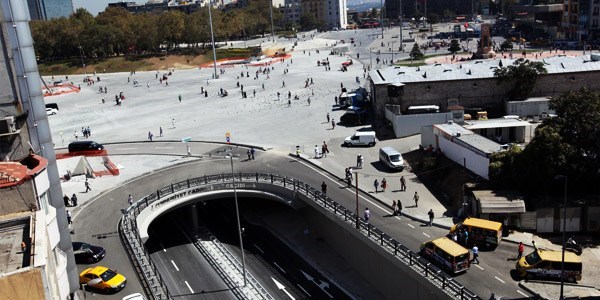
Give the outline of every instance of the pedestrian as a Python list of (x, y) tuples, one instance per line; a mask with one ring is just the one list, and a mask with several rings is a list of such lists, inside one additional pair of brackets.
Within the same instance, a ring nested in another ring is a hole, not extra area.
[(315, 145), (314, 150), (314, 158), (316, 158), (314, 159), (319, 158), (319, 150), (317, 145)]
[(472, 262), (475, 263), (475, 261), (478, 265), (480, 263), (478, 259), (479, 253), (478, 248), (475, 244), (472, 249), (473, 257)]
[(381, 182), (382, 191), (385, 192), (385, 191), (387, 187), (387, 182), (385, 178), (383, 178)]
[(464, 245), (467, 246), (468, 246), (469, 233), (468, 233), (466, 229), (463, 229), (463, 233)]
[(252, 146), (250, 149), (250, 151), (252, 160), (255, 160), (255, 150)]
[(68, 210), (66, 211), (67, 217), (66, 215), (67, 219), (69, 225), (73, 223), (72, 220), (71, 212)]
[(131, 206), (133, 203), (133, 199), (131, 194), (129, 194), (128, 199), (128, 204)]
[(363, 158), (362, 154), (359, 154), (359, 159), (360, 167), (362, 168), (364, 161), (364, 156)]
[(400, 180), (401, 186), (401, 191), (406, 191), (406, 182), (404, 176), (401, 176)]
[(63, 198), (65, 207), (69, 207), (70, 205), (70, 201), (69, 197), (65, 194)]
[(370, 217), (370, 212), (368, 208), (365, 208), (364, 214), (364, 218), (365, 222), (367, 222), (368, 224)]
[(402, 208), (403, 210), (402, 204), (399, 198), (397, 201), (397, 214), (398, 216), (402, 216)]
[(187, 147), (187, 155), (189, 158), (192, 154), (191, 153), (191, 149), (189, 145)]
[(361, 156), (362, 155), (358, 154), (356, 160), (357, 164), (357, 168), (362, 168), (361, 163)]
[(172, 128), (175, 129), (176, 128), (175, 125), (175, 120), (173, 117), (172, 122)]
[(418, 207), (419, 196), (417, 192), (415, 190), (415, 193), (413, 197), (413, 199), (415, 203), (415, 207)]
[(335, 129), (335, 121), (333, 118), (331, 121), (332, 126), (332, 130)]
[(251, 157), (251, 153), (249, 149), (248, 148), (247, 153), (248, 160), (249, 162), (252, 158)]
[(375, 189), (375, 193), (378, 193), (379, 183), (380, 182), (376, 179), (375, 179), (373, 184)]
[(75, 193), (74, 192), (71, 198), (71, 202), (72, 206), (77, 206), (77, 201), (78, 201), (77, 197)]
[(84, 182), (86, 190), (85, 189), (86, 194), (88, 191), (91, 191), (91, 188), (89, 183), (87, 179), (86, 177), (85, 184)]
[(393, 200), (392, 207), (392, 214), (394, 217), (397, 213), (397, 205), (395, 200)]
[(151, 143), (152, 142), (153, 134), (150, 132), (148, 132), (148, 139)]
[(517, 262), (521, 258), (524, 251), (524, 244), (521, 242), (520, 241), (518, 247), (518, 251)]
[(431, 228), (434, 218), (434, 213), (432, 209), (430, 209), (429, 213), (428, 211), (429, 221), (429, 225)]
[(322, 153), (323, 157), (327, 157), (328, 152), (329, 154), (328, 146), (324, 140), (323, 142), (322, 149)]
[(328, 124), (330, 121), (330, 114), (328, 113), (326, 114), (327, 122)]
[(323, 194), (326, 194), (327, 190), (327, 184), (323, 181), (321, 185), (321, 189)]
[(310, 106), (311, 102), (311, 98), (309, 97), (308, 96), (307, 103), (308, 101), (308, 106)]
[(179, 93), (178, 98), (178, 99), (181, 104), (182, 100), (182, 97)]
[(162, 127), (159, 127), (159, 137), (163, 137), (163, 131)]

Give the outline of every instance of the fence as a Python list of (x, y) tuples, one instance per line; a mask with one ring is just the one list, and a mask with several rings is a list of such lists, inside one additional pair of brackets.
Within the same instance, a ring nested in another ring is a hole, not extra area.
[[(121, 235), (138, 273), (143, 281), (142, 285), (151, 292), (155, 299), (171, 299), (170, 295), (164, 282), (148, 255), (138, 234), (136, 219), (141, 211), (156, 201), (171, 194), (195, 187), (231, 182), (234, 176), (237, 183), (261, 182), (279, 186), (304, 195), (324, 209), (346, 223), (350, 228), (355, 227), (372, 242), (391, 254), (400, 261), (422, 275), (426, 279), (454, 299), (481, 299), (477, 295), (432, 264), (381, 230), (357, 217), (355, 213), (329, 198), (320, 191), (301, 181), (288, 177), (263, 173), (230, 173), (226, 174), (209, 175), (178, 182), (162, 188), (137, 201), (125, 211), (120, 227)], [(215, 185), (212, 190), (230, 188), (224, 185)], [(178, 201), (177, 197), (168, 201)]]

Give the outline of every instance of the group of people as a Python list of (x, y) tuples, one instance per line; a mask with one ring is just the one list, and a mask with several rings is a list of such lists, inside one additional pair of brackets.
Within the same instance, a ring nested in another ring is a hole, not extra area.
[(77, 202), (78, 200), (76, 194), (74, 193), (70, 199), (66, 194), (65, 194), (63, 198), (65, 207), (77, 206), (78, 205)]

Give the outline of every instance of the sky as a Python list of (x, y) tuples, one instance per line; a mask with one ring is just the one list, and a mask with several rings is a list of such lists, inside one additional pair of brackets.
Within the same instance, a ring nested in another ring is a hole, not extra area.
[[(83, 7), (95, 16), (100, 12), (105, 10), (109, 3), (119, 2), (119, 0), (73, 0), (74, 8), (75, 9)], [(130, 1), (134, 2), (143, 3), (147, 1), (143, 1), (127, 0)]]

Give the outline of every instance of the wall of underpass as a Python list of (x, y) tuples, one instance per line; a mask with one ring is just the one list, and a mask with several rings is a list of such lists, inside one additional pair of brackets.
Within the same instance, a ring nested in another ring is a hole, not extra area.
[(363, 275), (369, 282), (375, 288), (388, 299), (451, 299), (448, 295), (401, 261), (374, 243), (361, 233), (356, 230), (353, 226), (325, 211), (312, 200), (299, 193), (296, 197), (309, 205), (304, 210), (310, 211), (306, 215), (310, 225), (312, 234), (322, 237), (326, 243), (351, 264), (352, 268)]

